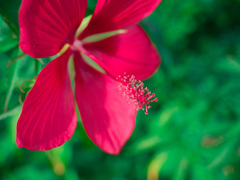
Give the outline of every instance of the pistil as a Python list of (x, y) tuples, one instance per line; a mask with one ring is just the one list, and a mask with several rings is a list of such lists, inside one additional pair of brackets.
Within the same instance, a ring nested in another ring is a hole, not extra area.
[(145, 114), (148, 114), (148, 109), (152, 106), (148, 105), (152, 102), (157, 102), (157, 98), (154, 98), (155, 94), (150, 91), (147, 87), (144, 87), (144, 83), (141, 81), (136, 79), (134, 75), (127, 75), (125, 72), (124, 76), (120, 76), (118, 75), (114, 72), (100, 60), (84, 49), (83, 44), (80, 40), (75, 40), (71, 47), (72, 51), (78, 51), (86, 55), (90, 58), (100, 66), (110, 75), (120, 82), (119, 89), (120, 91), (123, 95), (129, 101), (130, 105), (133, 105), (136, 110), (145, 110)]
[(123, 77), (119, 76), (120, 77), (116, 79), (122, 83), (119, 86), (120, 91), (127, 99), (137, 110), (142, 109), (142, 110), (146, 110), (144, 114), (148, 114), (148, 108), (149, 110), (151, 106), (148, 104), (152, 102), (157, 102), (157, 98), (150, 100), (155, 97), (155, 94), (150, 92), (149, 89), (146, 87), (144, 87), (144, 83), (142, 81), (138, 80), (136, 80), (135, 76), (126, 75), (126, 72)]

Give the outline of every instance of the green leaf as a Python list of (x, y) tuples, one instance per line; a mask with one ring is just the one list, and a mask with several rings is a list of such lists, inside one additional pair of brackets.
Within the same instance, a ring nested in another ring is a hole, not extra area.
[(8, 51), (12, 49), (18, 45), (18, 40), (13, 38), (9, 39), (7, 39), (0, 42), (0, 53), (2, 53)]
[(4, 20), (9, 26), (18, 38), (19, 36), (18, 19), (18, 13), (21, 1), (22, 0), (10, 0), (12, 1), (6, 0), (0, 0), (0, 14)]

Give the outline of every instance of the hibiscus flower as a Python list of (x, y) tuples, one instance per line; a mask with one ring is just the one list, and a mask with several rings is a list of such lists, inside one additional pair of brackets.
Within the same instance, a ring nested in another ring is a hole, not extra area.
[[(157, 100), (150, 100), (155, 96), (139, 81), (149, 77), (156, 71), (160, 64), (160, 57), (155, 47), (143, 29), (136, 23), (150, 14), (162, 0), (98, 0), (95, 10), (89, 22), (83, 21), (87, 6), (87, 0), (23, 0), (21, 6), (19, 14), (20, 34), (20, 48), (27, 54), (35, 58), (43, 58), (60, 54), (57, 58), (48, 63), (39, 74), (33, 87), (26, 97), (21, 115), (17, 124), (17, 146), (20, 148), (24, 147), (30, 150), (37, 150), (44, 151), (60, 146), (72, 137), (77, 124), (75, 101), (78, 107), (83, 125), (90, 139), (103, 151), (112, 154), (118, 154), (133, 132), (137, 109), (145, 109), (148, 113), (149, 103)], [(92, 65), (91, 61), (97, 63), (104, 71)], [(74, 87), (72, 87), (72, 79), (69, 75), (74, 73)], [(75, 67), (71, 69), (70, 61)], [(119, 89), (126, 97), (119, 93)]]

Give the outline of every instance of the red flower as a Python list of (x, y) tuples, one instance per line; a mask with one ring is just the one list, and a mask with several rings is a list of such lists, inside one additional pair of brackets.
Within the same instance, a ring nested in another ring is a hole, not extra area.
[[(84, 127), (88, 135), (95, 144), (102, 150), (111, 154), (118, 154), (125, 143), (132, 133), (135, 125), (136, 108), (148, 107), (148, 103), (156, 100), (150, 100), (153, 96), (148, 90), (143, 88), (143, 84), (132, 77), (127, 77), (123, 74), (133, 75), (139, 80), (150, 77), (160, 65), (160, 58), (154, 46), (146, 34), (140, 26), (135, 23), (149, 15), (157, 6), (161, 0), (99, 0), (94, 13), (87, 27), (76, 37), (76, 32), (84, 17), (87, 6), (87, 0), (23, 0), (21, 6), (19, 15), (20, 29), (20, 47), (26, 53), (35, 58), (42, 58), (55, 55), (60, 52), (65, 44), (69, 44), (68, 49), (60, 56), (50, 62), (40, 73), (33, 88), (28, 94), (24, 103), (22, 112), (17, 124), (17, 144), (20, 148), (24, 147), (30, 150), (49, 150), (59, 146), (71, 138), (76, 127), (77, 121), (75, 109), (74, 96), (79, 109)], [(95, 42), (87, 42), (87, 37), (98, 34), (117, 30), (124, 29), (124, 32), (116, 34), (106, 39)], [(69, 75), (68, 63), (71, 55), (74, 59), (75, 77), (75, 96), (73, 94), (71, 82)], [(103, 73), (91, 66), (83, 59), (82, 54), (88, 55), (93, 61), (98, 63), (107, 73)], [(119, 84), (122, 92), (124, 91), (126, 98), (119, 94)], [(133, 106), (128, 105), (130, 100), (133, 104)]]

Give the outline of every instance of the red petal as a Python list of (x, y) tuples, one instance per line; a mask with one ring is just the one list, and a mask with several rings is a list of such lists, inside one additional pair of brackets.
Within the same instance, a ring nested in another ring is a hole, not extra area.
[(98, 0), (97, 5), (92, 18), (88, 26), (80, 36), (80, 40), (90, 35), (112, 31), (126, 27), (135, 23), (141, 20), (151, 14), (155, 9), (161, 1), (162, 0)]
[(84, 47), (86, 49), (92, 54), (96, 57), (101, 60), (112, 70), (117, 74), (123, 76), (125, 71), (128, 75), (134, 75), (138, 79), (145, 79), (151, 76), (158, 68), (160, 64), (161, 59), (155, 47), (147, 35), (142, 28), (138, 25), (134, 25), (128, 28), (127, 28), (125, 33), (116, 35), (107, 39), (93, 43), (85, 44)]
[(28, 94), (24, 103), (22, 112), (17, 124), (17, 146), (20, 148), (24, 147), (30, 150), (38, 150), (42, 151), (51, 149), (59, 146), (71, 138), (75, 130), (77, 121), (76, 116), (74, 100), (70, 79), (68, 73), (68, 61), (70, 54), (69, 50), (66, 53), (52, 61), (41, 71), (32, 90)]
[(87, 6), (87, 0), (23, 0), (22, 3), (19, 14), (20, 34), (20, 46), (23, 51), (29, 55), (38, 58), (42, 58), (50, 56), (57, 54), (66, 42), (73, 40), (74, 34), (81, 23), (81, 22), (84, 17)]
[(75, 70), (76, 68), (75, 87), (76, 99), (80, 113), (82, 118), (82, 122), (86, 131), (88, 135), (95, 144), (102, 150), (108, 153), (113, 154), (118, 154), (121, 150), (126, 141), (128, 140), (134, 129), (135, 123), (136, 110), (130, 106), (125, 98), (123, 98), (118, 89), (119, 83), (114, 79), (107, 75), (103, 74), (86, 64), (82, 59), (79, 54), (75, 54)]

